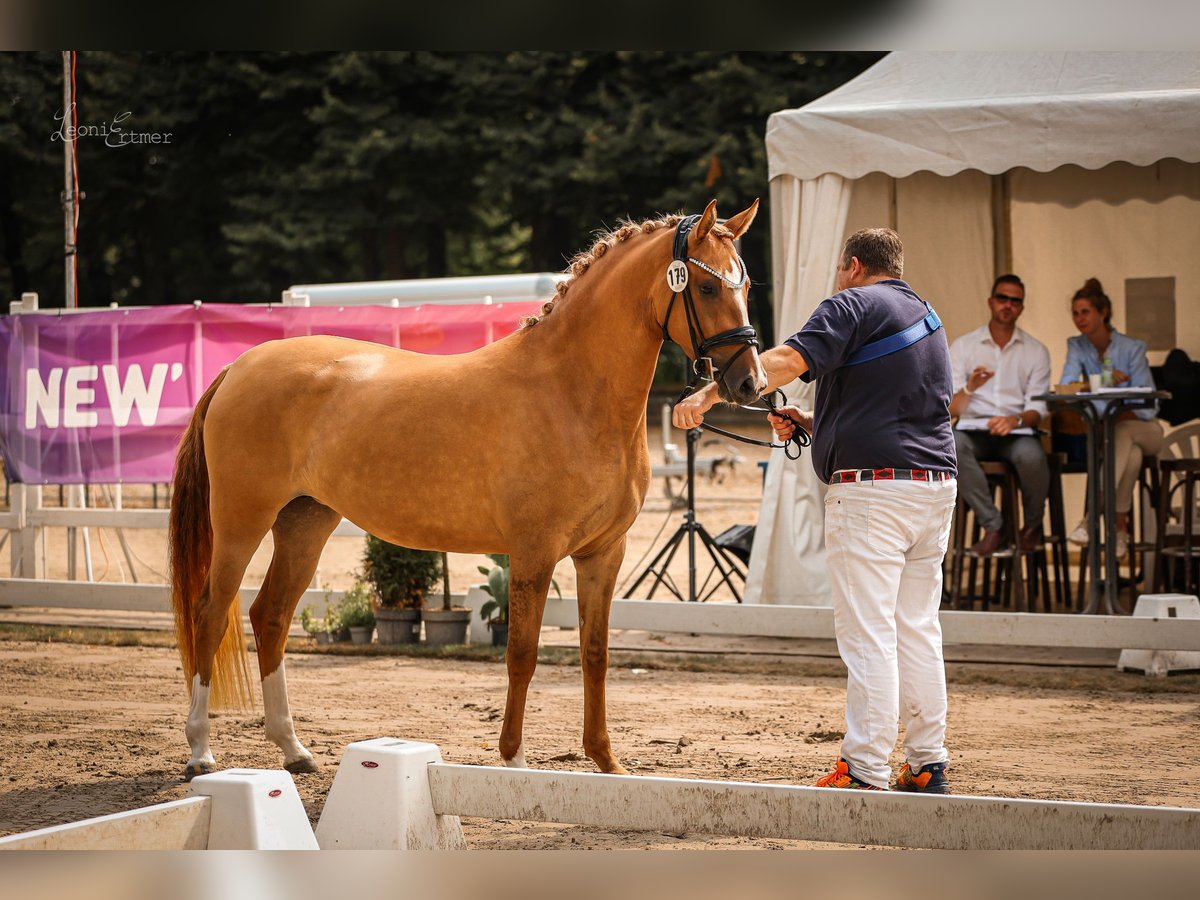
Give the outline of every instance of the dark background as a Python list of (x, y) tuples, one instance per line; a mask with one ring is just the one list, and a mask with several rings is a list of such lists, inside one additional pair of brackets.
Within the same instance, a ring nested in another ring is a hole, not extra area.
[[(92, 134), (75, 140), (80, 188), (78, 304), (82, 306), (273, 301), (289, 284), (561, 270), (569, 256), (590, 245), (595, 230), (667, 212), (699, 212), (712, 197), (729, 216), (760, 196), (764, 205), (742, 248), (753, 279), (752, 316), (766, 342), (774, 341), (769, 292), (769, 207), (764, 136), (769, 113), (805, 104), (855, 76), (882, 55), (874, 52), (587, 51), (461, 52), (81, 52), (75, 65), (78, 126), (111, 130), (114, 118), (124, 135), (169, 134), (169, 143), (125, 143)], [(15, 300), (23, 291), (38, 291), (42, 308), (63, 306), (63, 139), (55, 137), (62, 113), (62, 56), (55, 52), (0, 53), (0, 292)]]

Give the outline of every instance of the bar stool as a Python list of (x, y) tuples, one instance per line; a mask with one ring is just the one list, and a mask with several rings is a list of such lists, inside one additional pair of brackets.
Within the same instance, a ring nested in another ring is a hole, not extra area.
[[(945, 601), (955, 608), (973, 608), (977, 600), (985, 612), (993, 604), (1021, 611), (1035, 611), (1040, 597), (1042, 611), (1050, 612), (1056, 604), (1064, 608), (1070, 605), (1070, 582), (1061, 474), (1066, 459), (1060, 454), (1048, 454), (1051, 475), (1049, 499), (1050, 529), (1033, 549), (1021, 550), (1019, 536), (1022, 525), (1020, 476), (1008, 461), (981, 461), (980, 466), (993, 490), (993, 500), (999, 492), (999, 506), (1004, 522), (1005, 550), (990, 557), (981, 558), (968, 555), (968, 548), (982, 537), (983, 529), (963, 498), (958, 499), (951, 536), (949, 589), (944, 592)], [(1048, 545), (1055, 575), (1055, 584), (1052, 592), (1049, 576), (1051, 565), (1047, 558)]]
[[(1017, 609), (1025, 608), (1025, 589), (1020, 573), (1019, 531), (1017, 514), (1019, 490), (1015, 469), (1007, 461), (981, 461), (980, 466), (994, 493), (1000, 491), (999, 505), (1004, 521), (1003, 530), (1006, 546), (1001, 552), (987, 557), (976, 557), (968, 554), (968, 548), (982, 537), (983, 529), (973, 511), (960, 495), (956, 506), (951, 542), (951, 569), (949, 601), (955, 609), (973, 608), (976, 601), (980, 601), (982, 610), (987, 611), (993, 603), (1008, 607), (1015, 600)], [(966, 571), (966, 591), (963, 584), (964, 567)]]
[[(1056, 606), (1063, 609), (1071, 608), (1070, 566), (1062, 482), (1062, 474), (1070, 469), (1067, 454), (1051, 452), (1046, 456), (1050, 472), (1050, 488), (1048, 498), (1050, 522), (1050, 532), (1042, 538), (1051, 548), (1051, 564), (1055, 575), (1054, 600)], [(1049, 591), (1047, 586), (1045, 610), (1049, 611)]]
[(1131, 511), (1131, 539), (1129, 544), (1130, 604), (1131, 610), (1136, 600), (1139, 584), (1150, 589), (1153, 585), (1153, 572), (1148, 571), (1147, 557), (1153, 557), (1156, 548), (1158, 509), (1160, 505), (1160, 476), (1159, 459), (1155, 456), (1144, 456), (1137, 480), (1134, 501)]

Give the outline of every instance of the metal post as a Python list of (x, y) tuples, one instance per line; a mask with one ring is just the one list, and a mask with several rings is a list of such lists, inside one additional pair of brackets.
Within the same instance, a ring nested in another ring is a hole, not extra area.
[[(65, 184), (63, 198), (65, 237), (64, 247), (65, 257), (65, 307), (70, 310), (77, 307), (76, 289), (76, 258), (75, 235), (76, 199), (74, 185), (74, 143), (76, 136), (73, 127), (69, 134), (64, 133), (64, 178)], [(72, 79), (72, 51), (63, 51), (63, 129), (75, 125), (74, 98)]]

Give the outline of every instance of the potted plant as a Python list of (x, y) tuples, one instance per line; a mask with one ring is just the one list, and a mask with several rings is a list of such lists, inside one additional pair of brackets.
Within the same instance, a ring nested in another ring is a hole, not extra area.
[(480, 616), (487, 622), (492, 634), (492, 643), (496, 646), (507, 646), (508, 624), (510, 569), (509, 555), (503, 554), (486, 554), (494, 563), (493, 567), (479, 566), (478, 571), (486, 577), (488, 581), (480, 588), (492, 598), (483, 604), (480, 610)]
[[(506, 646), (508, 637), (508, 622), (510, 587), (510, 560), (507, 554), (486, 554), (494, 563), (493, 567), (478, 566), (479, 572), (487, 577), (487, 582), (480, 588), (492, 598), (483, 604), (480, 610), (480, 617), (487, 621), (492, 633), (492, 643), (496, 646)], [(552, 580), (551, 586), (559, 598), (562, 596), (556, 581)]]
[(373, 588), (379, 604), (375, 619), (379, 629), (380, 644), (408, 644), (417, 642), (420, 634), (421, 612), (426, 590), (435, 582), (440, 572), (438, 554), (428, 551), (414, 550), (389, 543), (371, 535), (367, 535), (363, 560), (364, 576)]
[(440, 608), (425, 608), (424, 613), (426, 643), (433, 645), (462, 644), (466, 642), (466, 636), (470, 621), (470, 609), (466, 607), (452, 607), (450, 593), (448, 555), (443, 552), (440, 556), (440, 567), (443, 585), (443, 602)]
[(371, 592), (367, 585), (357, 580), (346, 593), (338, 610), (342, 626), (349, 629), (352, 644), (370, 644), (376, 622), (371, 600)]
[(300, 624), (304, 631), (315, 638), (317, 644), (327, 644), (333, 641), (336, 633), (341, 627), (337, 609), (334, 605), (328, 603), (325, 618), (314, 617), (315, 609), (312, 604), (308, 604), (300, 612)]

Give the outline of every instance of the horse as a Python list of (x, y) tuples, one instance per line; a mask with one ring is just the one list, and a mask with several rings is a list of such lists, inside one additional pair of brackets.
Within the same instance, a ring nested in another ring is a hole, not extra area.
[(498, 750), (505, 765), (524, 767), (523, 721), (527, 692), (536, 664), (541, 622), (554, 567), (569, 555), (576, 566), (584, 698), (583, 745), (588, 758), (604, 773), (625, 773), (608, 739), (605, 695), (610, 607), (629, 529), (642, 507), (650, 479), (645, 410), (661, 344), (671, 339), (718, 381), (721, 400), (740, 405), (756, 399), (767, 386), (747, 308), (748, 276), (734, 245), (755, 218), (759, 201), (721, 224), (713, 200), (699, 217), (672, 215), (618, 226), (573, 259), (554, 297), (506, 337), (469, 353), (447, 356), (426, 355), (330, 335), (273, 340), (250, 349), (218, 374), (195, 407), (178, 449), (169, 531), (172, 603), (176, 637), (191, 700), (185, 730), (191, 753), (185, 778), (216, 770), (209, 738), (209, 706), (250, 706), (252, 691), (237, 592), (248, 563), (265, 535), (272, 532), (275, 551), (250, 612), (260, 676), (266, 738), (278, 746), (290, 773), (317, 772), (312, 755), (297, 738), (290, 711), (283, 658), (289, 625), (328, 538), (343, 517), (388, 542), (415, 548), (475, 554), (508, 553), (511, 561), (507, 699)]

